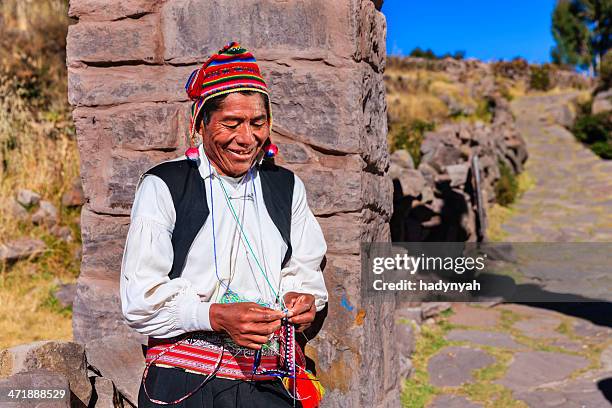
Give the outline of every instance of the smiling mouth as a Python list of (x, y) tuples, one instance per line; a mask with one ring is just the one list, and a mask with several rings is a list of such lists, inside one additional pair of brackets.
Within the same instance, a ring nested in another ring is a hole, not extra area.
[(245, 159), (250, 158), (250, 157), (253, 153), (255, 149), (256, 148), (244, 149), (234, 149), (226, 148), (225, 150), (228, 152), (233, 156), (234, 156), (238, 158)]

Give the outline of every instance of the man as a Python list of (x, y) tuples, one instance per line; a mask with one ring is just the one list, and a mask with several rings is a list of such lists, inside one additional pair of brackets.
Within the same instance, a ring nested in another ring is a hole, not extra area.
[(235, 42), (227, 45), (190, 76), (186, 86), (187, 93), (194, 102), (191, 114), (190, 136), (192, 145), (197, 131), (203, 142), (196, 148), (190, 148), (184, 156), (158, 164), (141, 176), (137, 188), (122, 263), (120, 290), (123, 316), (130, 327), (149, 338), (145, 372), (139, 395), (139, 407), (179, 406), (184, 407), (284, 407), (301, 405), (274, 373), (290, 365), (292, 329), (300, 335), (324, 306), (328, 296), (320, 266), (326, 250), (323, 234), (307, 203), (303, 182), (293, 173), (266, 160), (264, 156), (275, 153), (269, 139), (272, 120), (269, 93), (253, 55)]

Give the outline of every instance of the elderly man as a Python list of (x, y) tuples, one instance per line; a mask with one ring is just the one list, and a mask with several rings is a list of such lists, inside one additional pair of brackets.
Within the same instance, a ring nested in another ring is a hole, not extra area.
[(139, 407), (260, 407), (316, 406), (322, 392), (315, 380), (304, 368), (302, 350), (295, 346), (295, 333), (302, 334), (325, 304), (328, 296), (320, 266), (327, 248), (322, 232), (308, 205), (303, 182), (289, 170), (275, 165), (266, 156), (274, 156), (275, 148), (270, 141), (272, 114), (268, 90), (253, 55), (236, 43), (229, 43), (188, 78), (186, 89), (192, 101), (190, 136), (193, 147), (196, 131), (201, 135), (202, 143), (187, 150), (185, 155), (156, 165), (141, 176), (136, 191), (122, 264), (120, 289), (123, 315), (128, 325), (149, 338), (145, 369), (139, 395)]

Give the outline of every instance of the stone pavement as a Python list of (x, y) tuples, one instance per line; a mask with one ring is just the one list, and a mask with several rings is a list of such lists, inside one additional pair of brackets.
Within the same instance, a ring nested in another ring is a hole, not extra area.
[[(596, 408), (612, 406), (609, 401), (612, 397), (612, 329), (595, 325), (587, 320), (580, 319), (545, 309), (513, 304), (504, 304), (489, 308), (474, 304), (454, 304), (453, 315), (444, 320), (444, 345), (428, 359), (426, 367), (435, 396), (429, 401), (427, 407), (475, 408), (480, 407), (513, 407)], [(484, 324), (479, 324), (479, 317)]]
[[(612, 160), (603, 160), (581, 144), (559, 122), (572, 122), (567, 119), (572, 101), (577, 95), (576, 91), (558, 94), (522, 97), (512, 102), (512, 108), (516, 119), (517, 127), (526, 141), (529, 155), (525, 170), (534, 181), (534, 186), (523, 194), (511, 207), (511, 216), (502, 225), (504, 241), (518, 243), (513, 246), (520, 261), (514, 272), (517, 283), (536, 284), (546, 293), (536, 292), (535, 297), (547, 295), (553, 301), (557, 294), (567, 294), (612, 302), (612, 277), (610, 273), (610, 255), (612, 251)], [(557, 297), (556, 301), (569, 301), (570, 299)]]
[(516, 119), (517, 127), (526, 141), (529, 157), (525, 169), (535, 181), (535, 187), (525, 193), (513, 207), (513, 217), (502, 226), (506, 233), (506, 240), (510, 242), (612, 242), (612, 161), (601, 159), (590, 150), (578, 142), (570, 132), (556, 122), (559, 114), (576, 94), (570, 93), (542, 96), (529, 96), (517, 99), (511, 105)]
[[(422, 330), (444, 338), (423, 359), (414, 358), (417, 375), (411, 382), (427, 381), (425, 388), (431, 397), (425, 399), (427, 407), (473, 408), (478, 407), (557, 407), (596, 408), (612, 406), (612, 332), (610, 328), (612, 302), (583, 304), (571, 303), (540, 303), (531, 305), (503, 304), (488, 308), (480, 304), (453, 304), (453, 314), (438, 321), (434, 329), (423, 326)], [(505, 242), (600, 242), (612, 243), (612, 161), (603, 161), (575, 140), (572, 134), (556, 122), (567, 115), (567, 105), (576, 93), (522, 97), (511, 104), (519, 129), (526, 140), (529, 154), (526, 168), (536, 185), (524, 194), (513, 207), (511, 217), (501, 226), (506, 233)], [(536, 283), (549, 292), (577, 293), (601, 300), (600, 294), (611, 291), (610, 265), (600, 262), (576, 273), (572, 266), (546, 274), (537, 266), (539, 246), (533, 245), (530, 267), (522, 267), (516, 283)], [(562, 254), (570, 261), (578, 257), (569, 248), (569, 253)], [(428, 375), (419, 377), (419, 369)]]

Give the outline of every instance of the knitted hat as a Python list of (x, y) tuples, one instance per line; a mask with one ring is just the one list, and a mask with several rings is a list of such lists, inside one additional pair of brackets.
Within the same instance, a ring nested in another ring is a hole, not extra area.
[(193, 71), (186, 83), (185, 89), (190, 99), (194, 101), (191, 109), (190, 132), (190, 140), (192, 145), (195, 137), (196, 127), (195, 121), (202, 107), (208, 99), (221, 95), (241, 91), (255, 91), (267, 94), (270, 129), (272, 125), (272, 119), (270, 97), (268, 89), (253, 55), (236, 42), (231, 42), (209, 58), (202, 67)]

